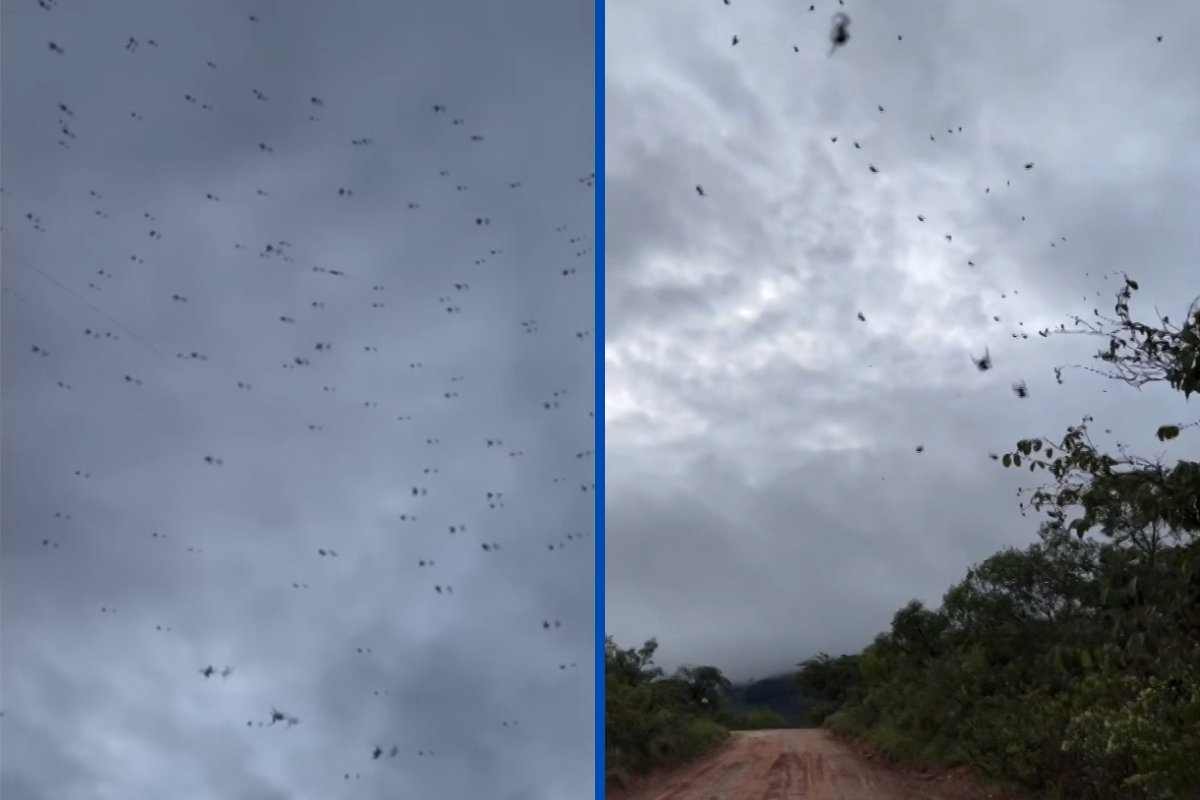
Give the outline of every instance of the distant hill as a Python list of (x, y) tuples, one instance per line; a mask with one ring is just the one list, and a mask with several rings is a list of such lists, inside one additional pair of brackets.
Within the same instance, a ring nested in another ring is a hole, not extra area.
[(804, 724), (811, 701), (801, 696), (796, 686), (794, 674), (785, 674), (740, 684), (735, 684), (730, 692), (729, 701), (738, 710), (767, 709), (773, 711), (788, 722), (798, 725)]

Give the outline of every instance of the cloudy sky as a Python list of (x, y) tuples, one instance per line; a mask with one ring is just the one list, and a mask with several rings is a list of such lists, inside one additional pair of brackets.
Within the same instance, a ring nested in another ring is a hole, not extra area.
[[(821, 651), (856, 651), (887, 626), (895, 609), (913, 597), (935, 604), (970, 565), (1006, 545), (1033, 542), (1037, 520), (1020, 518), (1014, 491), (1035, 478), (1007, 473), (987, 457), (1025, 436), (1058, 434), (1089, 412), (1119, 440), (1148, 455), (1181, 453), (1195, 438), (1162, 445), (1153, 438), (1159, 423), (1196, 418), (1180, 398), (1151, 387), (1139, 393), (1078, 370), (1055, 383), (1055, 364), (1087, 362), (1099, 343), (1080, 337), (1040, 338), (1034, 331), (1111, 304), (1120, 280), (1104, 275), (1124, 268), (1141, 283), (1134, 312), (1180, 316), (1200, 290), (1200, 155), (1197, 150), (1200, 14), (1189, 0), (1138, 5), (1106, 0), (1086, 8), (1031, 2), (817, 2), (704, 2), (615, 0), (606, 7), (606, 626), (626, 646), (657, 635), (662, 664), (715, 663), (736, 678), (760, 677)], [(839, 10), (850, 15), (850, 41), (830, 56), (830, 17)], [(996, 368), (981, 374), (971, 364), (987, 348)], [(1026, 380), (1030, 397), (1020, 401), (1010, 386)]]
[(212, 2), (27, 2), (3, 7), (3, 596), (3, 795), (6, 799), (216, 797), (242, 798), (565, 797), (589, 795), (593, 784), (593, 410), (594, 16), (591, 2)]

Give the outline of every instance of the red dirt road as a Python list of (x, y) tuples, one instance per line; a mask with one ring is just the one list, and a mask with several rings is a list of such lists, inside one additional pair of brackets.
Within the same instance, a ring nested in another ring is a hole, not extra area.
[(733, 733), (729, 742), (698, 762), (649, 782), (628, 795), (622, 795), (622, 800), (961, 800), (988, 797), (960, 785), (953, 787), (900, 774), (864, 758), (822, 730), (769, 730)]

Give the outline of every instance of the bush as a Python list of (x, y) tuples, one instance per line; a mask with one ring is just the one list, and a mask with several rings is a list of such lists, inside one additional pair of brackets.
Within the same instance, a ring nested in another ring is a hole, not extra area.
[(703, 755), (726, 739), (730, 731), (717, 720), (724, 712), (720, 707), (719, 698), (728, 685), (718, 670), (708, 667), (685, 667), (669, 678), (652, 663), (657, 642), (651, 639), (639, 649), (621, 650), (610, 637), (606, 642), (606, 782), (613, 787), (626, 786), (632, 778), (658, 768), (684, 763)]

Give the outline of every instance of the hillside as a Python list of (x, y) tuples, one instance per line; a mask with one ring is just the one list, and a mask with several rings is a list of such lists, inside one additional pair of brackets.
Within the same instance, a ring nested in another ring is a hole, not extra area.
[(800, 695), (797, 688), (795, 674), (784, 674), (733, 685), (729, 693), (728, 702), (731, 708), (744, 713), (754, 710), (764, 710), (773, 712), (789, 725), (800, 726), (806, 724), (807, 715), (812, 705), (812, 701)]

